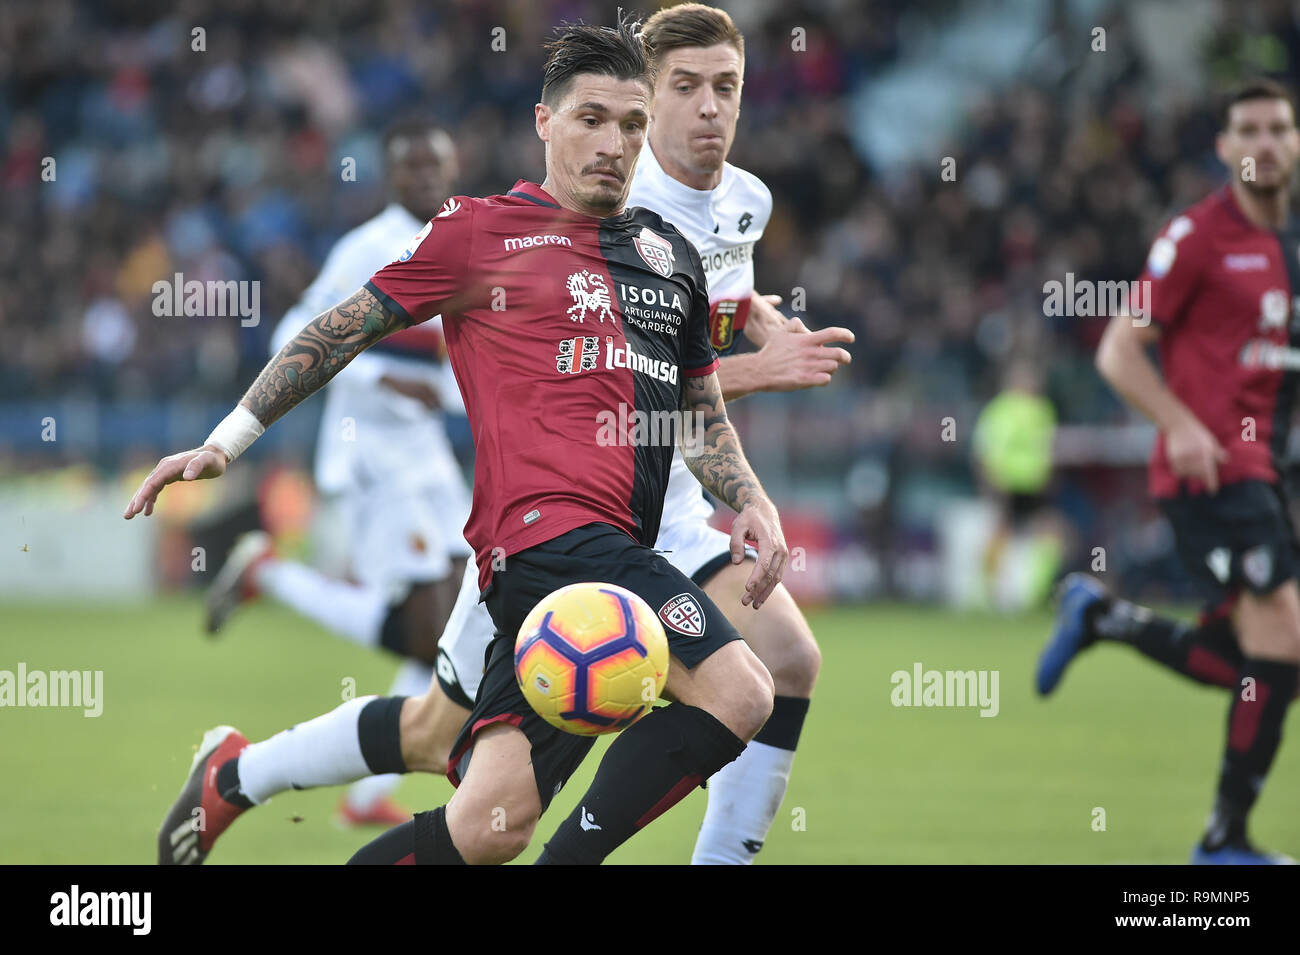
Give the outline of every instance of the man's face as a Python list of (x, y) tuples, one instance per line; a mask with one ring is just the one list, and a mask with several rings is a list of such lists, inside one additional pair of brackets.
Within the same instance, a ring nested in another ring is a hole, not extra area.
[(391, 142), (387, 158), (389, 179), (398, 201), (418, 219), (428, 220), (436, 214), (444, 200), (452, 193), (453, 185), (459, 174), (458, 165), (453, 144), (445, 133), (430, 132), (422, 134), (400, 137)]
[(604, 217), (617, 213), (623, 206), (637, 159), (644, 142), (649, 119), (651, 91), (645, 82), (595, 74), (577, 74), (554, 109), (540, 103), (535, 107), (537, 135), (547, 144), (547, 180), (556, 198), (587, 214)]
[(1228, 128), (1219, 134), (1217, 142), (1217, 155), (1235, 174), (1246, 188), (1260, 195), (1271, 195), (1288, 188), (1300, 153), (1300, 138), (1290, 104), (1283, 99), (1252, 99), (1235, 104), (1230, 108)]
[(714, 173), (723, 166), (735, 136), (743, 81), (743, 63), (739, 51), (726, 42), (707, 47), (687, 47), (671, 50), (661, 58), (656, 88), (653, 141), (656, 155), (661, 161), (699, 175)]

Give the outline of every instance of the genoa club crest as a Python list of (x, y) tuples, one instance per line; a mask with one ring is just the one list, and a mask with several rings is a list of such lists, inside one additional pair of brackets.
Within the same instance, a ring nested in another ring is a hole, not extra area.
[(634, 239), (634, 245), (639, 254), (649, 267), (662, 276), (667, 277), (671, 276), (674, 268), (674, 254), (670, 243), (647, 228), (643, 228), (639, 236)]
[(693, 595), (685, 592), (672, 598), (663, 605), (658, 612), (658, 616), (664, 625), (688, 636), (702, 636), (705, 630), (706, 620), (703, 610)]

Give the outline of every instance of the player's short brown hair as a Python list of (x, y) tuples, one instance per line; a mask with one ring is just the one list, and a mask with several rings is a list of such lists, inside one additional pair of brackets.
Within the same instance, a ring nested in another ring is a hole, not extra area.
[(1243, 102), (1264, 99), (1280, 99), (1291, 105), (1293, 116), (1295, 112), (1294, 100), (1290, 91), (1280, 82), (1264, 77), (1257, 77), (1246, 82), (1234, 89), (1223, 98), (1220, 113), (1221, 128), (1226, 131), (1229, 127), (1231, 110), (1234, 106)]
[(617, 27), (595, 26), (582, 23), (563, 24), (554, 31), (553, 37), (544, 47), (548, 55), (544, 68), (541, 102), (553, 108), (567, 92), (575, 76), (584, 73), (607, 75), (623, 80), (640, 80), (646, 83), (653, 95), (655, 79), (653, 66), (639, 32), (640, 23), (631, 16), (622, 16), (621, 11)]
[(662, 9), (650, 17), (642, 26), (642, 35), (656, 65), (662, 62), (662, 57), (672, 50), (687, 47), (706, 47), (728, 42), (736, 48), (743, 64), (744, 56), (744, 38), (726, 11), (699, 3), (689, 2)]

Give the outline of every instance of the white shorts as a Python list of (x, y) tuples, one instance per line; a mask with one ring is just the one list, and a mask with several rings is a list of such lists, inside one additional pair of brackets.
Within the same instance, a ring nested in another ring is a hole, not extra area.
[[(478, 572), (476, 562), (470, 557), (457, 599), (438, 645), (436, 676), (443, 691), (453, 702), (472, 710), (484, 670), (487, 649), (495, 633), (495, 627), (485, 604), (479, 602)], [(662, 551), (671, 564), (701, 587), (719, 568), (730, 562), (730, 536), (700, 519), (692, 518), (674, 522), (662, 528), (656, 543), (656, 549)], [(747, 547), (748, 556), (755, 557), (755, 552)]]
[(349, 545), (351, 575), (361, 584), (393, 588), (414, 583), (441, 580), (451, 572), (451, 560), (470, 556), (471, 550), (463, 536), (463, 527), (469, 511), (469, 501), (463, 480), (455, 480), (419, 488), (406, 488), (382, 484), (347, 492), (342, 498), (350, 526)]
[(485, 604), (479, 602), (478, 567), (472, 554), (468, 559), (459, 592), (443, 633), (439, 639), (436, 662), (436, 675), (443, 692), (454, 702), (467, 709), (472, 709), (485, 668), (487, 649), (495, 633), (495, 626)]

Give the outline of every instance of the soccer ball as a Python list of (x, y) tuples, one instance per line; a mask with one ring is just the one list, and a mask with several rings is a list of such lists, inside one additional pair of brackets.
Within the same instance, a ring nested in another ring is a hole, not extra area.
[(659, 620), (646, 602), (626, 589), (607, 583), (585, 582), (562, 587), (539, 602), (524, 621), (517, 636), (514, 659), (516, 680), (529, 704), (548, 723), (566, 732), (587, 736), (616, 732), (648, 713), (665, 685), (669, 659), (667, 640)]

